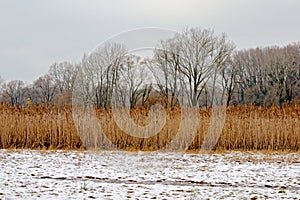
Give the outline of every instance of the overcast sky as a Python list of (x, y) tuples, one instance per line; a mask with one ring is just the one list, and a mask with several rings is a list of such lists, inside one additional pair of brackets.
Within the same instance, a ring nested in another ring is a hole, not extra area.
[(216, 33), (225, 32), (235, 43), (238, 49), (270, 45), (283, 45), (291, 42), (300, 41), (300, 0), (294, 0), (0, 0), (0, 76), (7, 80), (16, 79), (32, 81), (41, 75), (46, 73), (50, 65), (55, 62), (65, 61), (78, 62), (85, 52), (88, 53), (104, 40), (120, 32), (136, 28), (147, 27), (158, 27), (172, 29), (180, 31), (187, 27), (213, 28)]

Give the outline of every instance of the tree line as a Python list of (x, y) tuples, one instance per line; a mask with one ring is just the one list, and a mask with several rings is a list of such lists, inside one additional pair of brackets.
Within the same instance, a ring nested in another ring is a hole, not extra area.
[(84, 55), (80, 62), (75, 64), (69, 62), (55, 63), (51, 65), (47, 73), (30, 84), (26, 84), (21, 80), (14, 80), (6, 81), (0, 78), (0, 102), (15, 106), (41, 105), (54, 106), (62, 106), (70, 104), (75, 91), (76, 98), (82, 103), (91, 103), (100, 107), (109, 107), (115, 102), (132, 107), (151, 104), (151, 102), (158, 99), (166, 105), (172, 107), (184, 101), (191, 106), (212, 106), (214, 102), (228, 105), (235, 105), (250, 104), (262, 106), (278, 105), (280, 106), (293, 103), (300, 103), (300, 42), (280, 46), (260, 47), (242, 50), (236, 50), (234, 43), (224, 34), (216, 35), (213, 30), (196, 28), (189, 28), (167, 40), (161, 41), (157, 48), (153, 49), (153, 57), (143, 58), (129, 52), (124, 45), (115, 43), (108, 43), (88, 55)]

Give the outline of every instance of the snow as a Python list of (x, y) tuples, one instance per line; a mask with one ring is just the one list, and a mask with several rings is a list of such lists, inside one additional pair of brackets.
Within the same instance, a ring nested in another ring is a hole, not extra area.
[(0, 150), (0, 199), (152, 199), (244, 199), (254, 198), (261, 199), (300, 199), (300, 154), (294, 153), (278, 154), (267, 154), (248, 152), (232, 152), (216, 154), (200, 154), (145, 152), (101, 151), (47, 151), (17, 150)]

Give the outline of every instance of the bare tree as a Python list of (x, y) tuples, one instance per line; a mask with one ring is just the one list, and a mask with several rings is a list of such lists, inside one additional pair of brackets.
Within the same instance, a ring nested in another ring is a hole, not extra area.
[(242, 103), (253, 103), (259, 105), (273, 101), (267, 98), (271, 96), (267, 93), (269, 92), (268, 85), (268, 74), (266, 70), (266, 53), (262, 49), (256, 48), (257, 49), (252, 49), (240, 51), (235, 55), (235, 64), (239, 66), (238, 78), (239, 86), (239, 101)]
[[(123, 62), (122, 61), (122, 66), (120, 69), (120, 77), (116, 86), (116, 91), (117, 89), (116, 95), (118, 95), (114, 98), (118, 98), (118, 102), (122, 103), (124, 107), (126, 103), (129, 103), (131, 108), (132, 108), (136, 107), (137, 103), (141, 100), (147, 98), (144, 96), (150, 93), (148, 92), (147, 94), (147, 91), (145, 87), (148, 87), (147, 82), (148, 77), (146, 63), (141, 57), (133, 55), (127, 55)], [(125, 102), (127, 101), (125, 100), (129, 100), (129, 102)]]
[(2, 97), (2, 101), (7, 103), (13, 106), (16, 105), (22, 105), (24, 102), (25, 101), (24, 96), (24, 82), (20, 80), (14, 80), (7, 83), (4, 83), (2, 87), (3, 92)]
[(153, 59), (148, 63), (150, 69), (155, 78), (160, 94), (163, 95), (166, 101), (167, 105), (170, 105), (172, 109), (176, 104), (180, 94), (181, 94), (183, 75), (180, 71), (180, 62), (181, 56), (180, 58), (179, 51), (180, 47), (178, 43), (173, 39), (169, 39), (171, 40), (161, 41), (161, 47), (155, 50)]
[(234, 57), (232, 59), (228, 61), (226, 65), (222, 68), (220, 72), (221, 76), (221, 84), (223, 89), (222, 100), (223, 100), (225, 94), (226, 98), (226, 104), (227, 108), (229, 106), (231, 101), (233, 98), (234, 92), (236, 88), (237, 84), (237, 77), (239, 70), (237, 63), (238, 62), (233, 61)]
[(33, 85), (34, 88), (36, 92), (36, 96), (39, 104), (44, 104), (48, 106), (49, 106), (52, 104), (57, 93), (57, 86), (53, 80), (49, 75), (44, 75), (36, 80)]
[(78, 75), (76, 86), (76, 91), (80, 91), (82, 93), (80, 95), (83, 101), (87, 103), (93, 103), (100, 107), (109, 107), (111, 104), (112, 96), (120, 75), (119, 74), (121, 66), (126, 54), (126, 50), (123, 45), (119, 44), (111, 44), (109, 43), (104, 46), (98, 49), (89, 56), (84, 56), (80, 65), (80, 69)]
[[(174, 38), (168, 40), (162, 48), (165, 57), (165, 61), (160, 61), (160, 63), (168, 63), (168, 66), (173, 66), (173, 72), (177, 69), (182, 73), (186, 89), (188, 92), (190, 104), (193, 106), (197, 105), (201, 95), (209, 80), (211, 80), (212, 86), (212, 93), (211, 98), (214, 98), (214, 89), (217, 79), (218, 73), (224, 65), (234, 49), (234, 46), (232, 42), (228, 40), (225, 34), (219, 36), (215, 36), (213, 30), (201, 29), (187, 29), (181, 34), (174, 35)], [(166, 57), (166, 51), (170, 56)], [(173, 57), (173, 60), (168, 58)]]
[(74, 83), (76, 76), (77, 71), (75, 66), (68, 62), (63, 62), (61, 63), (55, 63), (52, 65), (51, 65), (48, 73), (53, 80), (57, 85), (60, 92), (61, 93), (63, 93), (65, 91), (72, 91)]
[(285, 103), (291, 102), (296, 96), (300, 84), (299, 67), (300, 63), (299, 58), (300, 53), (299, 48), (299, 44), (293, 44), (282, 47), (276, 47), (278, 46), (271, 47), (251, 49), (237, 52), (234, 58), (234, 63), (238, 68), (237, 85), (240, 103), (253, 103), (257, 105), (279, 105), (281, 106)]
[(284, 61), (285, 68), (284, 87), (284, 96), (285, 94), (284, 100), (287, 104), (288, 103), (292, 102), (297, 95), (299, 99), (300, 91), (299, 93), (300, 87), (300, 43), (296, 43), (287, 46), (282, 49), (282, 53), (283, 53), (285, 58)]

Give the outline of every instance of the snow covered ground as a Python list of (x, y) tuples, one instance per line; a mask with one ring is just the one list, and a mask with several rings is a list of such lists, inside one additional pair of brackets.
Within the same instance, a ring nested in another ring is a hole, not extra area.
[(0, 150), (0, 199), (122, 199), (252, 199), (300, 199), (300, 154), (281, 154), (267, 155), (259, 153), (248, 153), (234, 152), (222, 154), (194, 154), (172, 153), (141, 153), (101, 151), (22, 151)]

